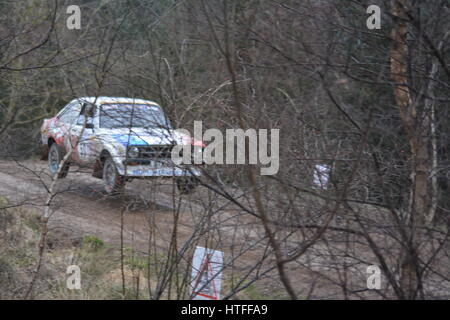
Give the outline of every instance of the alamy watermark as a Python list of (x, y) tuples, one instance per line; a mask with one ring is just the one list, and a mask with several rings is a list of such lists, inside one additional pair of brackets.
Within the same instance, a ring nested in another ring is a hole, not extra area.
[[(183, 164), (187, 165), (194, 164), (246, 164), (246, 163), (254, 165), (258, 164), (262, 166), (260, 170), (261, 175), (273, 175), (277, 173), (279, 169), (279, 129), (248, 129), (244, 131), (243, 129), (225, 129), (225, 135), (218, 129), (208, 129), (203, 132), (202, 127), (202, 121), (194, 121), (194, 146), (187, 144), (183, 144), (175, 145), (171, 154), (172, 161), (177, 165)], [(186, 136), (190, 136), (190, 131), (183, 129), (176, 130)], [(210, 142), (207, 146), (199, 145), (199, 142)], [(270, 153), (267, 151), (270, 146)]]
[(69, 30), (75, 30), (73, 29), (80, 30), (81, 28), (81, 11), (79, 6), (77, 5), (71, 5), (67, 7), (66, 12), (66, 13), (70, 15), (67, 19), (66, 21), (66, 25)]
[(371, 265), (367, 267), (366, 271), (369, 275), (367, 278), (367, 282), (366, 284), (368, 289), (374, 289), (378, 290), (381, 289), (381, 270), (379, 266), (375, 265)]
[(379, 6), (377, 5), (371, 5), (367, 7), (366, 12), (366, 13), (371, 14), (367, 19), (366, 21), (366, 25), (369, 30), (377, 29), (381, 29), (381, 10)]
[(69, 276), (66, 281), (66, 285), (69, 290), (80, 290), (81, 288), (81, 271), (79, 266), (77, 265), (71, 265), (67, 267), (66, 272)]

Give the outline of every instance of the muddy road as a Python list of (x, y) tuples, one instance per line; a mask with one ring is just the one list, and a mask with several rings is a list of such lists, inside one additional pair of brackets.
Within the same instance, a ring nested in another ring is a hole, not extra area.
[[(245, 255), (249, 261), (254, 261), (258, 247), (264, 248), (263, 233), (255, 218), (243, 213), (235, 206), (204, 187), (199, 187), (193, 194), (184, 196), (180, 195), (171, 179), (137, 180), (127, 183), (124, 194), (116, 196), (109, 196), (104, 193), (102, 180), (93, 178), (88, 171), (72, 166), (67, 177), (58, 181), (56, 188), (57, 192), (52, 202), (52, 215), (49, 222), (50, 231), (70, 239), (79, 239), (87, 235), (93, 235), (113, 245), (120, 242), (122, 219), (123, 218), (123, 242), (145, 253), (148, 247), (150, 234), (154, 238), (157, 246), (167, 248), (174, 234), (174, 222), (176, 218), (176, 237), (179, 248), (192, 236), (198, 235), (200, 225), (205, 236), (198, 238), (226, 252), (241, 245), (240, 252), (246, 251)], [(25, 161), (21, 162), (0, 160), (0, 194), (8, 199), (10, 203), (23, 205), (39, 213), (42, 212), (44, 203), (48, 195), (47, 189), (51, 182), (46, 161)]]

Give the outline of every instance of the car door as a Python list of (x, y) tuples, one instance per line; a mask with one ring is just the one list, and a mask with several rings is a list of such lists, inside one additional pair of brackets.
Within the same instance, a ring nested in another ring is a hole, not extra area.
[(73, 157), (80, 165), (87, 165), (92, 164), (95, 160), (97, 155), (95, 145), (96, 143), (94, 125), (94, 119), (95, 107), (87, 103), (83, 103), (81, 109), (80, 113), (75, 124), (71, 128), (71, 139), (72, 143), (76, 146)]

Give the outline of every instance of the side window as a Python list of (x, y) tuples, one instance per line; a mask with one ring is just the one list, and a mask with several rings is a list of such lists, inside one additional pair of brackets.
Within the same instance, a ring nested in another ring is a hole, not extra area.
[(77, 119), (77, 125), (84, 125), (85, 117), (87, 117), (86, 124), (93, 124), (94, 110), (94, 106), (87, 103), (83, 103), (80, 114), (79, 115)]
[(67, 124), (73, 124), (77, 118), (80, 112), (81, 108), (81, 107), (80, 103), (74, 103), (69, 105), (59, 118), (60, 121)]
[(68, 112), (67, 111), (73, 106), (73, 103), (72, 103), (68, 105), (67, 105), (56, 115), (58, 119), (61, 119), (64, 114)]

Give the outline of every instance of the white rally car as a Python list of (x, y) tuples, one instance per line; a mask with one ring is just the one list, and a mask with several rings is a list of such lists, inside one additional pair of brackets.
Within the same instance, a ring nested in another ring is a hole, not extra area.
[(147, 100), (127, 98), (97, 97), (77, 98), (68, 104), (54, 117), (49, 119), (45, 119), (41, 128), (41, 140), (43, 151), (43, 159), (47, 158), (50, 172), (53, 176), (57, 173), (62, 159), (67, 153), (71, 152), (68, 160), (60, 171), (58, 178), (64, 178), (68, 173), (71, 165), (92, 168), (94, 177), (104, 179), (106, 193), (115, 193), (120, 191), (124, 188), (125, 182), (137, 178), (172, 177), (176, 179), (178, 189), (183, 193), (188, 193), (194, 189), (201, 173), (198, 168), (191, 166), (176, 166), (171, 159), (171, 152), (174, 145), (181, 144), (190, 144), (192, 148), (200, 152), (204, 146), (201, 141), (194, 141), (191, 137), (181, 134), (173, 129), (162, 109), (157, 103)]

